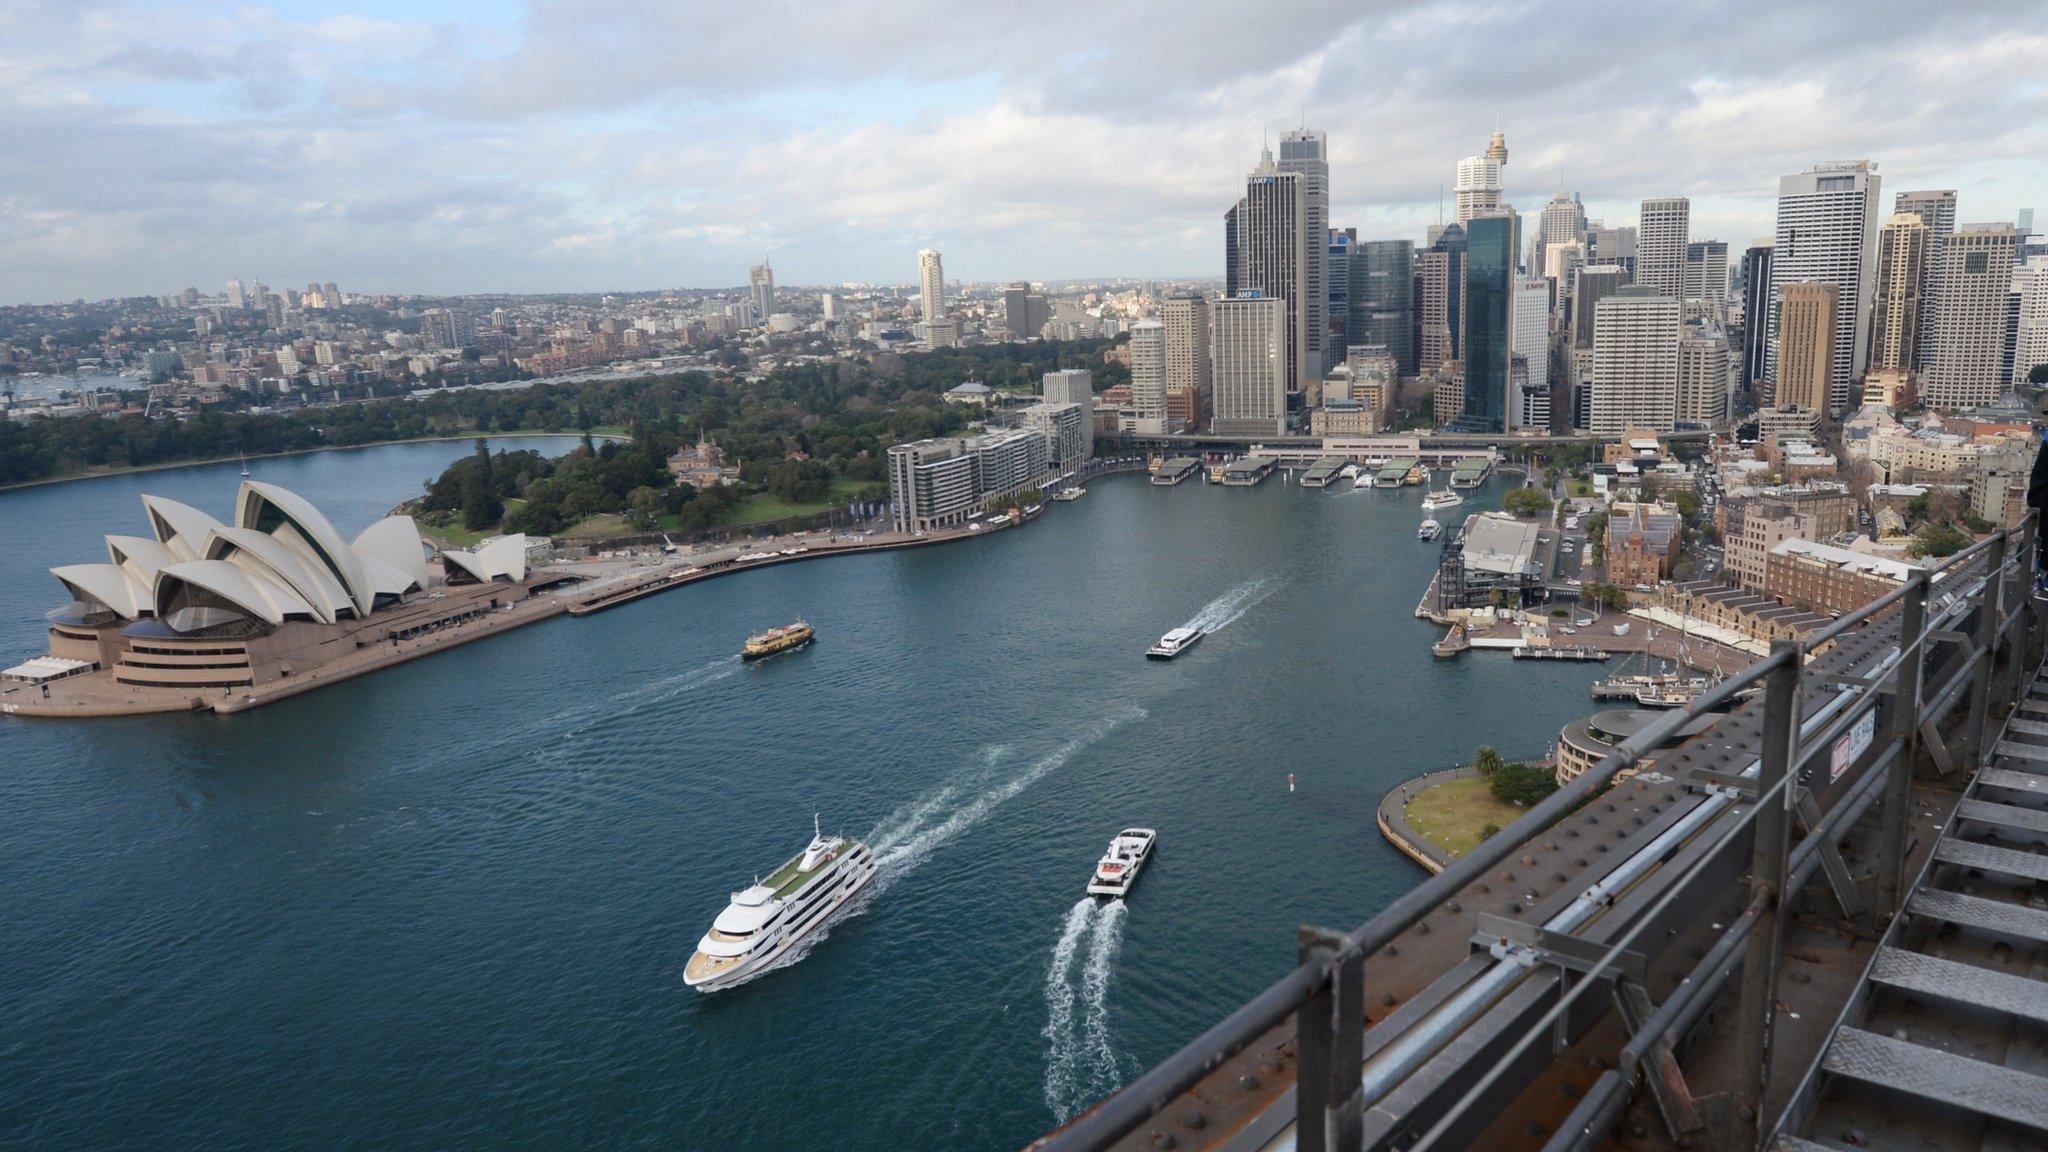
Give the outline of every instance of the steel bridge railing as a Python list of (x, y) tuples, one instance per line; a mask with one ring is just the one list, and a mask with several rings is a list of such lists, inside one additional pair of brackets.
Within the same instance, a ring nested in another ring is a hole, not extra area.
[[(1761, 683), (1765, 695), (1761, 754), (1737, 786), (1712, 794), (1700, 827), (1719, 844), (1753, 832), (1749, 901), (1670, 996), (1631, 1029), (1616, 1066), (1602, 1075), (1545, 1147), (1545, 1152), (1588, 1150), (1613, 1124), (1653, 1056), (1689, 1033), (1737, 970), (1747, 967), (1768, 977), (1743, 983), (1736, 1025), (1747, 1074), (1734, 1096), (1722, 1147), (1754, 1150), (1770, 1127), (1763, 1116), (1786, 903), (1821, 867), (1836, 841), (1881, 798), (1884, 808), (1878, 879), (1880, 915), (1895, 915), (1901, 903), (1911, 777), (1922, 746), (1943, 767), (1972, 764), (1984, 748), (1993, 668), (1999, 652), (2009, 652), (2014, 685), (2041, 648), (2042, 627), (2031, 593), (2037, 541), (2032, 517), (1915, 573), (1897, 588), (1798, 641), (1777, 641), (1767, 656), (1617, 745), (1600, 763), (1557, 790), (1518, 820), (1347, 934), (1305, 925), (1300, 931), (1300, 964), (1179, 1050), (1070, 1122), (1029, 1145), (1033, 1152), (1096, 1152), (1136, 1131), (1229, 1059), (1293, 1016), (1297, 1050), (1292, 1147), (1309, 1152), (1348, 1152), (1363, 1148), (1366, 1099), (1364, 960), (1500, 864), (1692, 722)], [(1715, 855), (1705, 851), (1648, 911), (1612, 941), (1512, 1048), (1478, 1072), (1470, 1087), (1406, 1149), (1451, 1148), (1460, 1123), (1533, 1045), (1555, 1041), (1560, 1021), (1589, 990), (1617, 990), (1627, 949)], [(1801, 714), (1802, 677), (1809, 654), (1896, 609), (1900, 640), (1869, 675), (1820, 681), (1836, 693)], [(1872, 715), (1880, 695), (1893, 698), (1889, 723), (1851, 789), (1817, 821), (1799, 777), (1806, 765)], [(1965, 653), (1957, 671), (1931, 692), (1921, 683), (1927, 657), (1937, 643), (1956, 644)], [(1969, 712), (1952, 752), (1936, 730), (1968, 691)], [(1807, 820), (1807, 833), (1794, 849), (1789, 834), (1795, 813)], [(1646, 874), (1638, 870), (1603, 896), (1608, 899)], [(1951, 629), (1973, 613), (1976, 629), (1966, 636)], [(1729, 820), (1715, 821), (1739, 800), (1749, 805)], [(1488, 1001), (1448, 1028), (1468, 1024)], [(1399, 1040), (1374, 1056), (1377, 1067)]]

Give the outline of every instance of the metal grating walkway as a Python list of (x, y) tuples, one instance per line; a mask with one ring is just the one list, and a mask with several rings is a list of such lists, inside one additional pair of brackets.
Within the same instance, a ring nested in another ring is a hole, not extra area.
[(1786, 1152), (1830, 1152), (1864, 1143), (1845, 1134), (1883, 1132), (1898, 1138), (1897, 1146), (1976, 1151), (2048, 1147), (2048, 905), (2048, 680), (2038, 676), (1973, 775), (1896, 920), (1892, 922), (1771, 1147)]

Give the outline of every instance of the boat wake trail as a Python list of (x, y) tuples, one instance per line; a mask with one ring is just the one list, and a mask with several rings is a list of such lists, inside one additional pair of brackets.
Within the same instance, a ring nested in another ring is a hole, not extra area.
[(1280, 583), (1270, 576), (1259, 576), (1240, 584), (1214, 599), (1184, 625), (1208, 634), (1218, 631), (1239, 619), (1278, 589)]
[(923, 862), (933, 851), (984, 819), (997, 807), (1069, 761), (1078, 752), (1104, 738), (1119, 725), (1146, 715), (1141, 709), (1129, 708), (1094, 722), (1073, 737), (1036, 758), (1013, 776), (1002, 778), (1002, 770), (1009, 757), (1010, 745), (992, 746), (982, 751), (978, 764), (961, 778), (947, 783), (888, 817), (866, 839), (876, 856), (878, 875), (871, 884), (879, 893)]
[(588, 704), (548, 715), (517, 735), (518, 742), (529, 744), (528, 758), (540, 758), (592, 732), (605, 729), (644, 714), (675, 699), (735, 675), (743, 668), (743, 661), (735, 654), (657, 678), (614, 695), (602, 704)]
[(1063, 931), (1053, 950), (1046, 983), (1047, 1024), (1043, 1033), (1048, 1043), (1045, 1100), (1060, 1124), (1123, 1082), (1109, 1027), (1108, 994), (1127, 909), (1121, 899), (1102, 904), (1086, 897), (1070, 909)]

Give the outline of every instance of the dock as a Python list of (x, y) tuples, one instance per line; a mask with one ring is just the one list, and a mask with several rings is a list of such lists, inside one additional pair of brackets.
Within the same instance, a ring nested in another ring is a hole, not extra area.
[(1491, 465), (1483, 460), (1464, 460), (1457, 465), (1450, 481), (1450, 486), (1455, 489), (1465, 489), (1476, 488), (1482, 485), (1490, 473)]
[(1249, 487), (1258, 485), (1276, 469), (1277, 457), (1260, 455), (1243, 457), (1224, 466), (1222, 483), (1227, 486)]
[(1318, 459), (1303, 475), (1300, 482), (1302, 486), (1319, 488), (1328, 486), (1348, 464), (1347, 458), (1337, 456), (1325, 456)]
[(1411, 482), (1410, 477), (1419, 465), (1419, 457), (1399, 457), (1388, 460), (1375, 476), (1374, 487), (1392, 489), (1404, 486)]
[(1164, 460), (1150, 478), (1150, 484), (1165, 486), (1174, 486), (1199, 473), (1202, 463), (1194, 457), (1173, 457)]
[(1609, 659), (1610, 653), (1596, 647), (1580, 645), (1553, 647), (1543, 647), (1523, 645), (1513, 649), (1511, 655), (1515, 659), (1596, 662), (1603, 662)]

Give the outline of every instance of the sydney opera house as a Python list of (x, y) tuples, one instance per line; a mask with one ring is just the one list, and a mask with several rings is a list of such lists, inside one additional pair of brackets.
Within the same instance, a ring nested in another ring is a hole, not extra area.
[(475, 551), (441, 551), (431, 561), (411, 517), (391, 515), (346, 540), (308, 500), (275, 485), (244, 480), (237, 494), (231, 523), (174, 500), (142, 497), (149, 534), (106, 536), (107, 561), (52, 568), (70, 601), (49, 615), (50, 654), (7, 671), (6, 677), (42, 689), (31, 701), (73, 700), (81, 711), (105, 712), (207, 707), (211, 699), (256, 694), (418, 649), (422, 639), (514, 609), (530, 598), (525, 537), (509, 535)]

